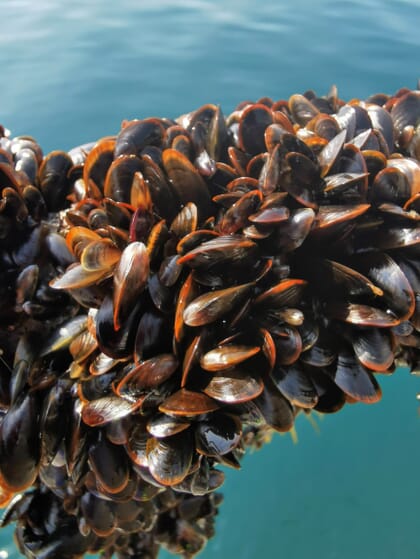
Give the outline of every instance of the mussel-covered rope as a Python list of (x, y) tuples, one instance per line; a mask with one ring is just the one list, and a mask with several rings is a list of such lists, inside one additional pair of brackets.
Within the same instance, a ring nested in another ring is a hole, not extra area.
[(177, 119), (153, 118), (124, 122), (118, 134), (70, 151), (44, 154), (32, 137), (15, 137), (0, 127), (0, 412), (0, 475), (1, 505), (9, 504), (3, 524), (15, 521), (18, 551), (30, 558), (74, 558), (99, 551), (103, 557), (156, 557), (161, 545), (187, 558), (198, 553), (212, 534), (224, 476), (218, 464), (238, 468), (247, 446), (261, 446), (271, 431), (289, 431), (298, 412), (335, 413), (348, 402), (376, 403), (381, 397), (379, 375), (393, 373), (400, 363), (418, 371), (420, 350), (420, 92), (402, 89), (394, 95), (379, 94), (345, 103), (334, 88), (323, 98), (311, 91), (276, 102), (268, 98), (242, 103), (225, 119), (219, 106), (209, 104)]

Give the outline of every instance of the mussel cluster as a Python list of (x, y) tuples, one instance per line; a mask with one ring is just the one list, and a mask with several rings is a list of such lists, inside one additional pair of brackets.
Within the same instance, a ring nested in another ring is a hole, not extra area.
[(55, 151), (44, 157), (33, 137), (12, 137), (0, 127), (0, 473), (1, 505), (9, 504), (2, 525), (15, 521), (18, 551), (33, 559), (82, 557), (86, 553), (100, 552), (104, 556), (155, 558), (161, 545), (185, 557), (193, 557), (212, 535), (224, 476), (218, 465), (238, 468), (247, 446), (261, 446), (271, 431), (290, 431), (298, 412), (336, 413), (347, 402), (377, 402), (381, 396), (378, 374), (390, 374), (403, 363), (413, 371), (420, 370), (420, 92), (402, 89), (392, 96), (381, 94), (344, 103), (334, 87), (322, 98), (311, 91), (276, 102), (268, 98), (243, 102), (225, 119), (219, 106), (207, 105), (177, 119), (153, 118), (124, 122), (118, 135), (65, 152)]

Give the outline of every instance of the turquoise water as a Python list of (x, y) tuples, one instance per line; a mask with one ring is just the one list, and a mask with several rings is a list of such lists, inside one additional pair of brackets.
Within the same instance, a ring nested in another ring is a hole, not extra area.
[[(403, 86), (414, 86), (419, 75), (420, 1), (368, 1), (296, 0), (292, 2), (235, 0), (156, 0), (92, 1), (5, 0), (1, 3), (0, 66), (0, 120), (16, 134), (30, 134), (36, 137), (45, 150), (66, 149), (117, 131), (122, 119), (155, 115), (174, 117), (207, 102), (220, 103), (227, 114), (240, 100), (268, 95), (280, 99), (311, 88), (325, 94), (332, 83), (336, 83), (343, 98), (362, 97), (378, 91), (392, 92)], [(420, 390), (420, 382), (401, 369), (392, 377), (383, 379), (383, 402), (374, 406), (350, 406), (335, 416), (322, 419), (319, 436), (303, 417), (297, 424), (300, 444), (294, 445), (289, 437), (276, 435), (271, 445), (244, 459), (242, 472), (228, 472), (224, 489), (225, 499), (217, 523), (217, 536), (200, 556), (204, 559), (249, 559), (283, 557), (289, 559), (417, 559), (420, 555), (418, 536), (418, 513), (420, 497), (420, 428), (415, 393)], [(10, 543), (11, 531), (0, 534), (0, 546), (13, 558), (18, 556)]]

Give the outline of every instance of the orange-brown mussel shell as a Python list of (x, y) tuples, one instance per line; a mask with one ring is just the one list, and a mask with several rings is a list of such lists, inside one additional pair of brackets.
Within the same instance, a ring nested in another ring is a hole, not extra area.
[(11, 407), (0, 425), (0, 484), (5, 491), (19, 492), (30, 486), (35, 481), (38, 471), (38, 466), (40, 455), (40, 443), (38, 438), (39, 428), (39, 402), (37, 393), (30, 393), (26, 395), (22, 394)]
[(194, 444), (190, 430), (187, 430), (180, 433), (164, 439), (150, 438), (147, 443), (146, 451), (149, 470), (153, 477), (162, 485), (169, 486), (179, 483), (188, 475), (193, 459)]

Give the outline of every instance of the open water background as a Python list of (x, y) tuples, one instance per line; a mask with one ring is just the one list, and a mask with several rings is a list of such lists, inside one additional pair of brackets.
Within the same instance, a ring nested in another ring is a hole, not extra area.
[[(269, 96), (278, 99), (311, 88), (324, 95), (335, 82), (342, 98), (363, 97), (378, 91), (391, 93), (403, 86), (414, 87), (420, 72), (420, 0), (337, 0), (266, 0), (260, 3), (253, 0), (98, 0), (65, 2), (61, 0), (2, 0), (1, 5), (0, 66), (0, 121), (16, 134), (35, 135), (46, 153), (53, 149), (66, 149), (117, 131), (123, 119), (156, 115), (174, 117), (208, 102), (220, 103), (226, 115), (241, 100)], [(310, 558), (315, 559), (416, 559), (420, 556), (419, 525), (420, 483), (420, 426), (415, 395), (420, 389), (420, 380), (412, 379), (406, 370), (400, 370), (392, 377), (382, 379), (383, 401), (375, 406), (349, 406), (337, 415), (322, 419), (319, 436), (304, 418), (297, 422), (299, 445), (294, 445), (289, 437), (276, 435), (271, 445), (245, 459), (241, 472), (228, 471), (224, 489), (225, 499), (217, 523), (217, 535), (202, 554), (202, 559)], [(17, 558), (8, 530), (0, 534), (1, 557)]]

